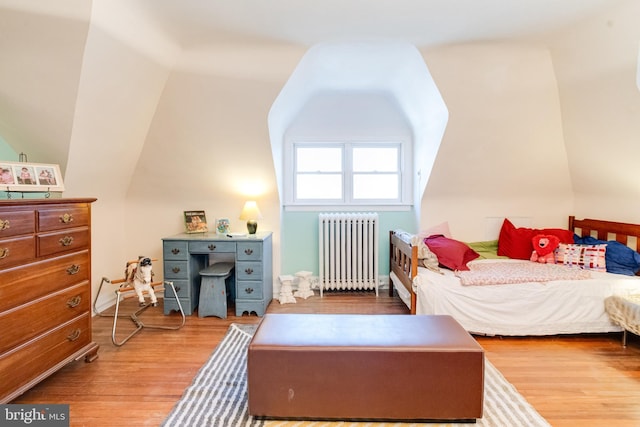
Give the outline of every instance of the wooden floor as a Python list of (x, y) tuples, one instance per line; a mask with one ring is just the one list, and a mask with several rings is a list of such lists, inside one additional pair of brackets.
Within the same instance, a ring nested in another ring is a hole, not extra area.
[[(234, 317), (231, 312), (228, 319), (188, 317), (186, 326), (178, 331), (144, 330), (121, 348), (111, 344), (111, 318), (94, 317), (94, 339), (100, 344), (99, 359), (92, 363), (77, 362), (69, 365), (17, 399), (12, 403), (70, 403), (71, 426), (158, 426), (172, 408), (199, 369), (209, 357), (231, 323), (257, 323), (260, 319), (255, 316)], [(621, 346), (621, 334), (614, 334), (532, 338), (477, 337), (488, 358), (504, 375), (553, 426), (640, 426), (640, 338), (630, 335), (627, 348)], [(274, 300), (267, 311), (275, 313), (316, 313), (407, 314), (406, 308), (398, 298), (389, 298), (384, 291), (377, 299), (372, 292), (357, 293), (331, 293), (284, 305)], [(163, 316), (160, 308), (152, 308), (145, 315), (148, 322), (177, 322), (177, 315)]]

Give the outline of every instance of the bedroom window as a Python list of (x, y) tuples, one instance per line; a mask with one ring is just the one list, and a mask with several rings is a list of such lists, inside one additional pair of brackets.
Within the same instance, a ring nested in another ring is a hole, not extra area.
[(403, 202), (402, 144), (391, 142), (341, 142), (315, 143), (302, 142), (293, 144), (291, 176), (289, 183), (291, 187), (290, 204), (297, 205), (397, 205)]

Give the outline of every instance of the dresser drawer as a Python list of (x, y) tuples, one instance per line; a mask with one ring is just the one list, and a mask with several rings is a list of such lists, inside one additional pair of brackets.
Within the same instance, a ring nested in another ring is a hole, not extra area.
[(262, 282), (258, 281), (238, 281), (236, 285), (237, 291), (236, 298), (246, 300), (246, 299), (261, 300), (263, 295), (262, 288)]
[(3, 338), (0, 342), (0, 354), (15, 346), (31, 339), (63, 322), (68, 321), (90, 310), (90, 290), (89, 281), (84, 284), (75, 286), (23, 305), (14, 310), (0, 313), (0, 328)]
[(165, 280), (178, 279), (187, 279), (189, 271), (188, 268), (188, 261), (164, 261), (164, 276)]
[[(63, 324), (31, 341), (0, 356), (0, 370), (3, 374), (2, 381), (2, 390), (15, 390), (31, 383), (42, 374), (51, 372), (50, 370), (62, 364), (91, 343), (91, 320), (89, 312), (81, 316)], [(0, 401), (4, 396), (0, 395)]]
[(90, 213), (88, 205), (69, 205), (52, 209), (50, 208), (45, 210), (43, 209), (38, 210), (38, 227), (39, 231), (51, 231), (69, 228), (82, 227), (88, 226), (90, 221)]
[(163, 260), (186, 260), (189, 258), (188, 247), (187, 242), (169, 241), (165, 241), (163, 247)]
[(240, 261), (250, 261), (254, 260), (258, 261), (262, 259), (262, 243), (256, 242), (238, 242), (237, 247), (237, 259)]
[(217, 242), (189, 242), (189, 253), (199, 253), (203, 254), (216, 253), (236, 253), (236, 242)]
[(90, 268), (90, 259), (88, 249), (81, 252), (62, 256), (58, 258), (37, 262), (14, 268), (0, 271), (0, 312), (10, 309), (46, 295), (89, 280)]
[(89, 246), (90, 238), (89, 228), (80, 228), (78, 229), (72, 229), (54, 233), (38, 235), (39, 256), (47, 256), (55, 254), (84, 249)]
[(0, 269), (9, 267), (28, 262), (33, 261), (36, 256), (35, 236), (25, 236), (0, 240)]
[(0, 213), (0, 239), (11, 236), (34, 233), (35, 231), (35, 210), (26, 210), (24, 211), (12, 211)]
[(237, 280), (262, 280), (263, 264), (259, 262), (238, 262), (236, 266), (237, 268), (236, 274)]

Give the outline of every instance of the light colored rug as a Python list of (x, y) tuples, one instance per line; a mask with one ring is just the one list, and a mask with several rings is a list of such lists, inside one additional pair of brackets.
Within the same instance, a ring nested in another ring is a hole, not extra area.
[(319, 421), (282, 421), (257, 419), (247, 414), (246, 349), (255, 329), (253, 325), (232, 324), (227, 333), (210, 358), (201, 369), (162, 425), (168, 427), (217, 426), (222, 427), (241, 426), (286, 427), (408, 427), (421, 425), (440, 426), (454, 426), (473, 425), (481, 427), (526, 427), (549, 426), (548, 422), (532, 407), (485, 357), (485, 383), (484, 416), (474, 424), (458, 423), (454, 424), (385, 422)]

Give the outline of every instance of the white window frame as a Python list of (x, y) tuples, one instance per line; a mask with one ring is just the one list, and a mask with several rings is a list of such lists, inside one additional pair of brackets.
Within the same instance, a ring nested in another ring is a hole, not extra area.
[[(388, 139), (384, 141), (356, 141), (352, 140), (346, 141), (311, 141), (299, 140), (291, 141), (285, 145), (284, 156), (284, 181), (285, 198), (284, 205), (286, 209), (292, 209), (310, 207), (332, 207), (338, 210), (343, 209), (368, 207), (377, 208), (394, 207), (392, 208), (409, 207), (412, 188), (411, 174), (411, 146), (403, 140)], [(303, 146), (320, 147), (341, 147), (343, 151), (342, 166), (343, 187), (341, 200), (311, 200), (307, 199), (297, 200), (295, 196), (297, 172), (296, 165), (296, 149)], [(353, 177), (351, 153), (353, 148), (362, 147), (398, 147), (399, 198), (393, 200), (381, 199), (354, 200), (352, 196), (352, 181)]]

